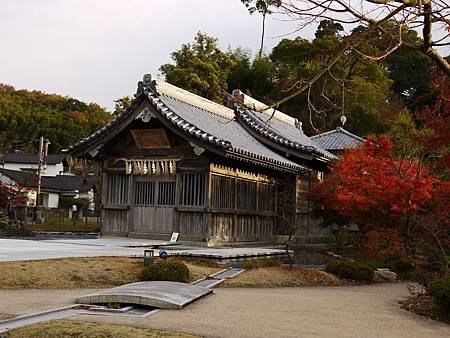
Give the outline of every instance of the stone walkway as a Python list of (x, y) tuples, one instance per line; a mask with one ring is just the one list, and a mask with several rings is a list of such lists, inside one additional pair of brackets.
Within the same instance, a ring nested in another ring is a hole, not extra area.
[[(79, 239), (35, 240), (0, 239), (0, 261), (13, 261), (76, 257), (115, 256), (134, 256), (141, 257), (146, 246), (159, 245), (167, 243), (167, 241), (150, 240), (125, 238), (121, 237), (102, 237), (97, 239)], [(188, 255), (191, 253), (196, 256), (216, 258), (223, 257), (228, 258), (264, 255), (280, 254), (284, 254), (284, 250), (265, 248), (204, 248), (196, 247), (179, 249), (172, 247), (168, 254), (177, 254)], [(156, 256), (159, 251), (155, 249)]]

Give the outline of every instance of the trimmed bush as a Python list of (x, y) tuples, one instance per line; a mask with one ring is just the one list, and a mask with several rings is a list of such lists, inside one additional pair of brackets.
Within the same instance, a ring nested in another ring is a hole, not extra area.
[(374, 276), (374, 270), (370, 266), (366, 264), (361, 262), (339, 261), (333, 261), (328, 263), (326, 267), (326, 271), (331, 273), (339, 277), (359, 281), (372, 281)]
[(450, 276), (446, 276), (439, 279), (431, 283), (427, 288), (427, 292), (432, 298), (436, 314), (440, 317), (444, 319), (450, 320)]
[(143, 268), (141, 276), (141, 280), (146, 281), (166, 281), (181, 282), (186, 283), (190, 282), (190, 273), (188, 268), (183, 262), (176, 260), (169, 260), (167, 261), (159, 261), (151, 266)]
[(251, 259), (245, 260), (243, 261), (243, 265), (244, 269), (248, 270), (261, 268), (264, 267), (276, 267), (281, 265), (281, 263), (278, 259), (272, 258), (265, 258), (261, 259)]

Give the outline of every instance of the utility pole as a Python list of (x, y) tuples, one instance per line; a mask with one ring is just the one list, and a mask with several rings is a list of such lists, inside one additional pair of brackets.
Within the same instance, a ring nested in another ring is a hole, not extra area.
[(41, 192), (41, 178), (43, 169), (45, 169), (46, 162), (48, 154), (48, 146), (50, 143), (48, 139), (45, 139), (41, 136), (39, 139), (39, 143), (38, 164), (38, 169), (37, 176), (38, 180), (37, 184), (36, 205), (36, 220), (40, 219), (39, 210), (39, 199)]

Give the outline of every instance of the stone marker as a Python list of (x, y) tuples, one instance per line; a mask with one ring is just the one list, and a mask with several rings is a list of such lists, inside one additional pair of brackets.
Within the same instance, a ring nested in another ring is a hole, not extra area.
[(376, 282), (395, 282), (397, 279), (397, 275), (396, 273), (391, 271), (388, 269), (379, 269), (381, 268), (374, 270), (374, 276), (373, 281)]
[(133, 304), (165, 309), (180, 309), (196, 300), (213, 292), (211, 289), (205, 287), (183, 283), (164, 281), (151, 281), (147, 282), (140, 282), (124, 285), (111, 289), (98, 292), (82, 297), (77, 298), (75, 302), (83, 304), (106, 304), (110, 303)]

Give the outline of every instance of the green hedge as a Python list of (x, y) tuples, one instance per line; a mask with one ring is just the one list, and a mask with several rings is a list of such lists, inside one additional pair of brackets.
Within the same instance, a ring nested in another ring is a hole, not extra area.
[(170, 260), (166, 261), (159, 261), (149, 267), (144, 267), (141, 276), (141, 280), (146, 281), (170, 281), (187, 283), (190, 282), (190, 273), (188, 268), (183, 262), (175, 260)]
[(368, 265), (364, 263), (360, 262), (342, 261), (333, 261), (328, 263), (326, 267), (326, 271), (334, 274), (339, 277), (349, 279), (360, 281), (372, 281), (374, 276), (374, 269)]
[(444, 319), (450, 320), (450, 276), (446, 276), (439, 279), (430, 284), (427, 288), (427, 292), (432, 298), (436, 313), (440, 317)]

